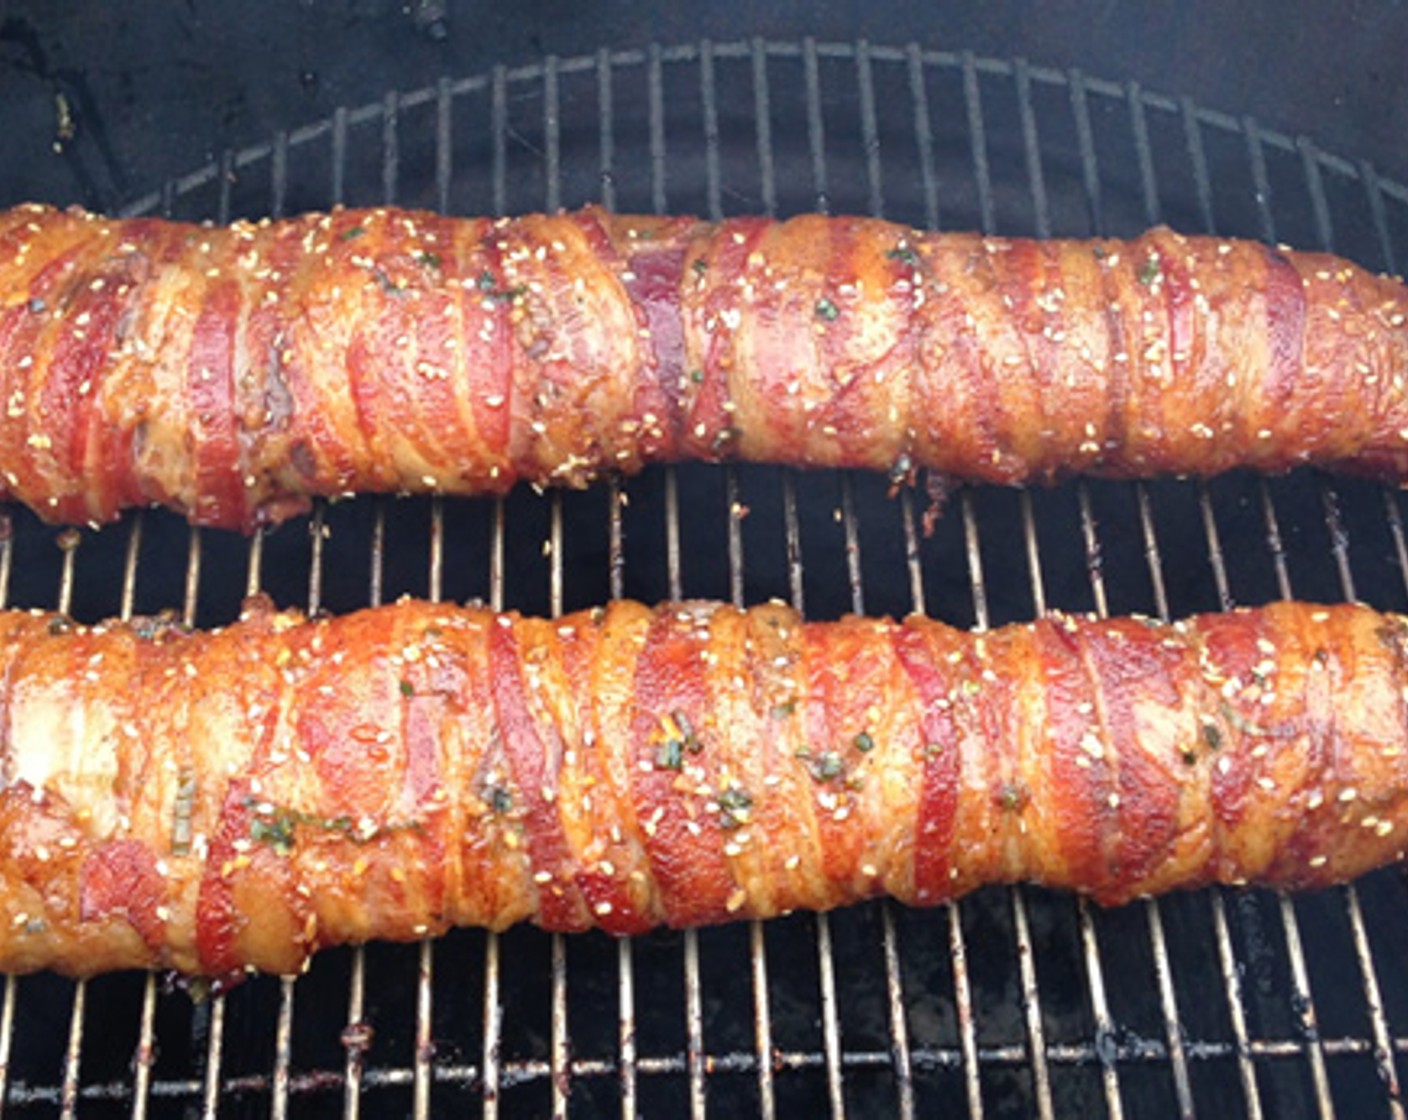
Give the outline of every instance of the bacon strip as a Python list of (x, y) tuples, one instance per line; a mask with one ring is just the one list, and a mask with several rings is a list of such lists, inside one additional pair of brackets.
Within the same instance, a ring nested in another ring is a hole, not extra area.
[(501, 494), (519, 480), (573, 486), (656, 462), (720, 458), (908, 473), (918, 467), (995, 484), (1047, 481), (1078, 472), (1111, 477), (1217, 473), (1240, 466), (1277, 473), (1305, 463), (1398, 480), (1408, 477), (1408, 303), (1403, 284), (1330, 256), (1154, 230), (1132, 241), (1026, 241), (917, 231), (874, 219), (803, 216), (786, 221), (612, 216), (599, 209), (488, 221), (378, 208), (214, 228), (25, 206), (0, 214), (0, 492), (55, 520), (111, 521), (127, 504), (165, 503), (200, 524), (248, 530), (306, 509), (312, 497), (359, 491)]
[(975, 636), (920, 617), (809, 623), (779, 604), (744, 610), (700, 601), (649, 608), (628, 601), (553, 621), (412, 601), (314, 622), (252, 600), (244, 619), (223, 631), (197, 634), (151, 620), (81, 628), (44, 614), (1, 613), (0, 970), (86, 973), (146, 965), (220, 977), (249, 968), (292, 974), (323, 946), (533, 921), (549, 929), (627, 933), (828, 908), (883, 894), (925, 906), (992, 882), (1033, 881), (1086, 893), (1105, 904), (1213, 882), (1309, 888), (1340, 882), (1402, 857), (1408, 832), (1408, 619), (1357, 606), (1284, 604), (1173, 623), (1057, 615)]

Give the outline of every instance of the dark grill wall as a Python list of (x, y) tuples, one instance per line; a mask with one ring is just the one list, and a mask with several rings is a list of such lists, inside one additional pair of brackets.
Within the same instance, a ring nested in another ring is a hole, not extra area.
[[(8, 8), (0, 42), (27, 59), (44, 52), (43, 74), (5, 72), (16, 127), (4, 142), (14, 195), (215, 219), (388, 201), (468, 212), (519, 211), (596, 201), (629, 210), (882, 212), (900, 220), (1013, 234), (1130, 234), (1153, 222), (1337, 249), (1375, 268), (1395, 267), (1408, 253), (1408, 201), (1387, 146), (1359, 145), (1403, 97), (1367, 95), (1394, 14), (1345, 6), (1343, 34), (1283, 15), (1275, 26), (1306, 63), (1292, 75), (1246, 55), (1269, 21), (1260, 9), (1233, 35), (1226, 14), (1170, 18), (1121, 50), (1108, 49), (1128, 17), (990, 8), (920, 26), (914, 9), (830, 9), (757, 40), (739, 13), (628, 17), (624, 8), (528, 18), (541, 40), (500, 11), (481, 42), (467, 11), (450, 8), (442, 44), (427, 21), (394, 8), (244, 5), (236, 39), (264, 50), (221, 57), (209, 39), (231, 16), (190, 5), (119, 26), (121, 16), (88, 14), (64, 27)], [(5, 986), (0, 1012), (6, 1111), (31, 1116), (78, 1104), (85, 1114), (401, 1114), (416, 1111), (683, 1113), (1024, 1114), (1393, 1115), (1408, 1026), (1408, 967), (1394, 950), (1408, 907), (1400, 875), (1387, 871), (1349, 889), (1293, 900), (1262, 892), (1205, 892), (1107, 913), (1046, 892), (987, 890), (955, 907), (917, 913), (884, 906), (633, 942), (464, 931), (435, 944), (328, 953), (297, 983), (263, 979), (202, 1003), (140, 975), (104, 978), (80, 987), (42, 975)], [(958, 492), (926, 538), (923, 493), (888, 499), (881, 478), (682, 467), (588, 493), (487, 502), (361, 501), (336, 505), (251, 543), (153, 513), (99, 533), (57, 534), (20, 512), (0, 557), (9, 603), (69, 606), (80, 618), (175, 607), (203, 625), (227, 621), (255, 585), (290, 603), (343, 611), (403, 593), (489, 601), (546, 614), (616, 595), (792, 599), (816, 617), (914, 608), (963, 625), (994, 625), (1052, 607), (1177, 614), (1285, 596), (1407, 605), (1401, 499), (1374, 486), (1299, 475), (1265, 484), (1256, 479)], [(129, 69), (162, 90), (243, 88), (245, 98), (215, 125), (210, 105), (114, 94)], [(33, 83), (78, 102), (79, 134), (59, 157), (34, 119)], [(1322, 131), (1284, 114), (1316, 87), (1315, 120), (1351, 85), (1375, 110)], [(1170, 55), (1224, 27), (1217, 59), (1205, 51), (1170, 75)], [(139, 64), (119, 56), (157, 29), (181, 31)], [(1326, 74), (1328, 61), (1360, 44), (1361, 65)], [(164, 126), (178, 118), (210, 128), (174, 138)], [(315, 80), (289, 86), (294, 55)], [(356, 61), (318, 53), (360, 42)]]

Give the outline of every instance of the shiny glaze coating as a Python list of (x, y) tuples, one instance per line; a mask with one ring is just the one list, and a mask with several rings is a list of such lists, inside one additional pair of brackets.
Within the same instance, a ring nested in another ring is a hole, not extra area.
[(1113, 477), (1217, 473), (1237, 466), (1279, 472), (1305, 462), (1398, 480), (1408, 475), (1408, 301), (1402, 284), (1330, 256), (1154, 230), (1133, 241), (1031, 241), (923, 231), (872, 219), (808, 215), (784, 221), (613, 216), (599, 209), (491, 220), (392, 210), (347, 210), (221, 228), (21, 206), (0, 215), (0, 491), (55, 521), (106, 523), (128, 505), (167, 504), (200, 524), (248, 530), (304, 510), (312, 497), (358, 492), (504, 493), (517, 481), (577, 486), (654, 462), (728, 459), (880, 470), (902, 479), (919, 468), (997, 484), (1043, 481), (1078, 472)]
[(880, 894), (928, 906), (989, 883), (1031, 881), (1085, 893), (1107, 904), (1216, 881), (1318, 888), (1401, 858), (1408, 835), (1408, 620), (1361, 607), (1288, 603), (1171, 623), (1058, 615), (975, 635), (921, 617), (805, 622), (789, 607), (630, 603), (549, 620), (413, 601), (312, 622), (254, 599), (238, 624), (203, 634), (155, 619), (82, 628), (45, 613), (0, 613), (0, 970), (86, 973), (148, 965), (223, 978), (250, 968), (292, 974), (320, 947), (372, 939), (409, 939), (464, 925), (634, 932), (836, 907)]

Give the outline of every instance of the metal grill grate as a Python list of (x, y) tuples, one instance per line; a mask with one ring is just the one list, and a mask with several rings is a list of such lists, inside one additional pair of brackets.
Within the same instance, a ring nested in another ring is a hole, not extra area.
[[(459, 931), (439, 942), (324, 953), (303, 979), (257, 979), (198, 1003), (153, 976), (117, 976), (74, 985), (46, 975), (6, 981), (0, 1012), (0, 1104), (6, 1112), (165, 1115), (430, 1112), (684, 1114), (1012, 1114), (1401, 1115), (1398, 1066), (1408, 1048), (1408, 970), (1387, 941), (1408, 915), (1408, 895), (1395, 871), (1298, 900), (1264, 892), (1199, 892), (1109, 912), (1036, 889), (989, 890), (931, 912), (878, 904), (823, 916), (627, 941)], [(1390, 271), (1408, 240), (1408, 190), (1296, 139), (1131, 85), (922, 48), (749, 41), (555, 59), (395, 95), (224, 157), (134, 203), (130, 210), (217, 219), (377, 201), (497, 214), (597, 201), (622, 210), (869, 212), (919, 224), (1018, 234), (1130, 234), (1152, 222), (1335, 249)], [(787, 598), (814, 617), (917, 610), (980, 629), (1055, 607), (1174, 615), (1284, 596), (1356, 598), (1400, 610), (1408, 599), (1408, 552), (1397, 494), (1313, 476), (1121, 485), (1085, 482), (1041, 492), (963, 489), (926, 536), (919, 495), (886, 499), (884, 479), (829, 473), (684, 466), (577, 493), (477, 502), (355, 500), (246, 542), (148, 511), (102, 532), (53, 532), (18, 510), (0, 546), (0, 602), (68, 608), (82, 619), (175, 607), (202, 626), (229, 620), (247, 590), (338, 612), (409, 593), (555, 613), (615, 597)]]

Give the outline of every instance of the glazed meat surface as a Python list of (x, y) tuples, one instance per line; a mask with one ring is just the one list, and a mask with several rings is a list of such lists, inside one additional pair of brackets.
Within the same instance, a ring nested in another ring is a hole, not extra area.
[(1213, 882), (1318, 888), (1402, 857), (1408, 826), (1408, 620), (1361, 607), (1287, 603), (1172, 623), (1062, 616), (973, 635), (921, 617), (805, 622), (789, 608), (688, 602), (651, 608), (627, 601), (553, 621), (412, 601), (313, 622), (253, 600), (240, 623), (199, 634), (154, 619), (84, 628), (44, 613), (0, 613), (0, 969), (85, 973), (147, 965), (219, 977), (250, 968), (291, 974), (321, 947), (373, 939), (411, 939), (461, 925), (634, 932), (830, 908), (885, 894), (914, 905), (936, 904), (985, 884), (1027, 880), (1085, 893), (1107, 904)]
[(312, 497), (358, 492), (503, 493), (517, 481), (578, 486), (607, 472), (631, 473), (652, 462), (725, 459), (880, 470), (904, 478), (918, 468), (1002, 484), (1049, 480), (1077, 472), (1114, 477), (1217, 473), (1237, 466), (1280, 472), (1305, 462), (1393, 479), (1408, 476), (1408, 304), (1402, 284), (1330, 256), (1155, 230), (1133, 241), (1029, 241), (914, 230), (874, 219), (804, 216), (785, 221), (611, 216), (602, 210), (491, 220), (376, 209), (213, 228), (151, 219), (118, 220), (30, 205), (0, 216), (0, 491), (55, 521), (106, 523), (127, 506), (167, 504), (200, 524), (248, 530), (304, 510)]

